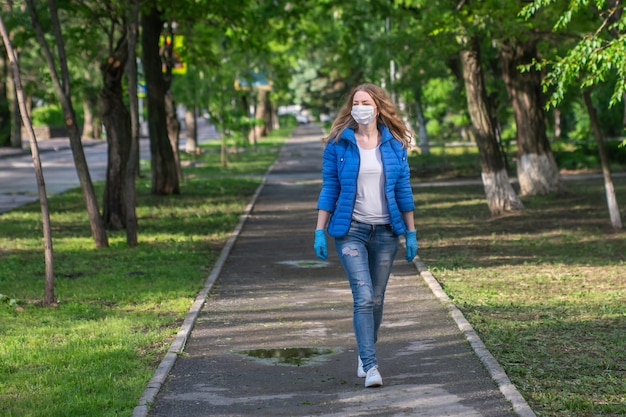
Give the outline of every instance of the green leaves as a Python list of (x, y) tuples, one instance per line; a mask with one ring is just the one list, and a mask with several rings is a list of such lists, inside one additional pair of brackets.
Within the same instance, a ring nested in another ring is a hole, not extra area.
[(556, 107), (564, 98), (565, 91), (569, 85), (577, 85), (581, 90), (613, 79), (617, 80), (613, 94), (610, 100), (611, 107), (620, 101), (625, 88), (624, 80), (626, 76), (626, 60), (623, 37), (616, 40), (608, 40), (599, 38), (595, 36), (586, 36), (562, 57), (550, 62), (537, 63), (539, 69), (549, 69), (544, 81), (544, 91), (551, 93), (547, 102), (547, 107)]
[[(580, 32), (581, 25), (573, 29), (582, 34), (577, 42), (567, 50), (565, 54), (543, 62), (535, 64), (538, 69), (548, 69), (543, 83), (544, 91), (549, 93), (547, 107), (556, 107), (564, 100), (566, 91), (571, 86), (577, 87), (581, 90), (603, 83), (616, 80), (614, 90), (609, 104), (613, 106), (620, 101), (626, 89), (625, 79), (626, 75), (626, 47), (624, 29), (625, 23), (621, 18), (621, 10), (614, 9), (603, 0), (572, 0), (556, 19), (553, 28), (554, 32), (561, 32), (575, 25), (575, 21), (584, 22), (584, 30)], [(529, 19), (542, 11), (553, 10), (556, 5), (554, 0), (537, 0), (521, 9), (520, 16)]]
[(15, 299), (10, 297), (3, 294), (0, 294), (0, 303), (3, 304), (7, 304), (12, 307), (17, 307), (18, 305), (18, 301)]

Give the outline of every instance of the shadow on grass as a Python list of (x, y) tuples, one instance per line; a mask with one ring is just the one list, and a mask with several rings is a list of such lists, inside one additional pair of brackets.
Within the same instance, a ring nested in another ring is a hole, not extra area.
[[(538, 415), (622, 416), (626, 414), (626, 406), (624, 402), (626, 362), (626, 340), (623, 333), (626, 318), (618, 312), (619, 304), (613, 299), (613, 316), (595, 315), (594, 306), (572, 300), (558, 305), (542, 305), (540, 301), (522, 305), (518, 304), (482, 305), (477, 306), (463, 305), (464, 313), (516, 386), (523, 392), (524, 396)], [(607, 306), (607, 313), (611, 312)]]
[[(560, 195), (539, 196), (524, 198), (525, 211), (496, 217), (490, 217), (482, 187), (468, 186), (422, 188), (416, 191), (416, 215), (419, 233), (422, 243), (421, 252), (425, 257), (447, 267), (489, 267), (509, 264), (548, 263), (607, 265), (620, 265), (626, 262), (626, 234), (611, 228), (602, 182), (585, 180), (569, 184), (569, 191)], [(626, 179), (620, 178), (615, 181), (616, 192), (622, 213), (626, 213)]]

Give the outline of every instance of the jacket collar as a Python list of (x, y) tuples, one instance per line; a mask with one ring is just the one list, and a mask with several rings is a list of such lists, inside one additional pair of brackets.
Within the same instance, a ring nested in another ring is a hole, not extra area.
[[(340, 137), (340, 139), (346, 140), (353, 144), (357, 145), (356, 144), (355, 132), (352, 127), (345, 128)], [(379, 131), (381, 132), (381, 144), (386, 142), (394, 138), (388, 128), (384, 125), (379, 123), (377, 126)]]

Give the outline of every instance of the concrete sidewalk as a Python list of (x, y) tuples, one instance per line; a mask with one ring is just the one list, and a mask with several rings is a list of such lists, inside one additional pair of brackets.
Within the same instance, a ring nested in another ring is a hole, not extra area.
[(329, 239), (329, 259), (325, 262), (318, 261), (312, 248), (316, 201), (321, 185), (322, 132), (315, 125), (300, 126), (284, 147), (278, 160), (255, 195), (246, 215), (233, 234), (187, 317), (171, 348), (154, 375), (134, 412), (134, 417), (217, 416), (463, 416), (535, 416), (460, 313), (445, 295), (433, 277), (419, 261), (410, 264), (403, 260), (404, 249), (399, 250), (386, 295), (385, 315), (377, 348), (384, 388), (365, 389), (356, 374), (357, 353), (352, 328), (352, 300), (348, 284), (334, 249), (333, 240)]

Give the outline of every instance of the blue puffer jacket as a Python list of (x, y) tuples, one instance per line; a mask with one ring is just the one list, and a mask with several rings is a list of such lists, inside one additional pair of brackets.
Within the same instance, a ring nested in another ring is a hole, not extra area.
[[(322, 173), (323, 185), (318, 201), (317, 208), (331, 212), (331, 216), (328, 226), (328, 233), (335, 238), (345, 236), (348, 232), (351, 222), (356, 197), (357, 185), (357, 180), (360, 164), (360, 156), (353, 129), (348, 128), (343, 131), (338, 141), (331, 139), (327, 144), (324, 151)], [(407, 152), (400, 141), (394, 138), (386, 126), (378, 125), (382, 135), (380, 147), (385, 178), (384, 190), (387, 200), (387, 204), (394, 233), (401, 235), (406, 234), (406, 226), (400, 213), (414, 210), (414, 202), (409, 179), (410, 175), (407, 157)]]

